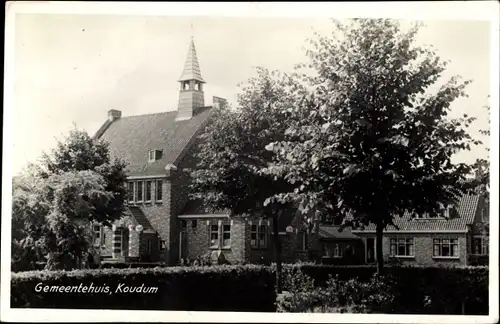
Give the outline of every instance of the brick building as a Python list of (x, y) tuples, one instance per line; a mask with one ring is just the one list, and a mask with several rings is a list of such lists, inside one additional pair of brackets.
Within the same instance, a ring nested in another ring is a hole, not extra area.
[[(179, 264), (180, 259), (194, 259), (204, 256), (233, 263), (268, 263), (274, 259), (272, 242), (271, 223), (265, 219), (231, 216), (226, 210), (215, 213), (206, 211), (199, 201), (188, 201), (188, 179), (184, 169), (195, 167), (194, 152), (197, 136), (209, 121), (213, 106), (225, 105), (225, 100), (214, 96), (212, 106), (206, 106), (203, 89), (205, 82), (202, 78), (194, 44), (192, 39), (185, 64), (180, 80), (178, 110), (160, 113), (121, 117), (121, 111), (109, 110), (107, 119), (94, 136), (109, 142), (111, 155), (122, 158), (127, 162), (128, 184), (127, 209), (125, 215), (110, 228), (105, 228), (97, 224), (93, 226), (94, 243), (103, 258), (110, 262), (160, 262), (171, 265)], [(456, 210), (458, 216), (447, 221), (443, 218), (411, 219), (405, 216), (396, 223), (401, 230), (387, 229), (384, 239), (384, 254), (387, 258), (393, 255), (404, 262), (452, 264), (466, 264), (470, 255), (488, 252), (477, 225), (484, 210), (478, 196), (465, 196)], [(293, 213), (282, 217), (279, 226), (279, 234), (282, 244), (282, 257), (284, 261), (311, 260), (342, 264), (358, 264), (374, 262), (374, 231), (370, 227), (362, 231), (339, 230), (339, 226), (332, 224), (317, 224), (311, 232), (306, 232)]]

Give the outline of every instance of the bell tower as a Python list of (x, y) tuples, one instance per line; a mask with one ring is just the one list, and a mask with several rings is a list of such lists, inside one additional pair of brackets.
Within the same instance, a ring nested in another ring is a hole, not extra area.
[(191, 37), (191, 41), (183, 71), (179, 81), (181, 86), (179, 96), (177, 120), (184, 120), (192, 118), (196, 109), (204, 106), (204, 98), (203, 85), (205, 82), (202, 78), (197, 56), (193, 37)]

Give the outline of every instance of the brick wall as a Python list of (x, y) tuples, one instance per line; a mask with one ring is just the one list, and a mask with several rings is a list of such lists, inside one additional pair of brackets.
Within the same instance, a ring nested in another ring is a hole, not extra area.
[[(230, 219), (223, 217), (213, 217), (215, 218), (199, 217), (201, 218), (178, 219), (177, 227), (180, 234), (181, 230), (185, 234), (184, 249), (182, 252), (182, 256), (193, 260), (199, 257), (203, 257), (210, 252), (219, 250), (218, 248), (212, 249), (210, 247), (209, 226), (212, 224), (216, 224), (220, 221), (224, 224), (231, 224), (231, 244), (229, 249), (221, 249), (227, 261), (232, 264), (244, 262), (245, 256), (245, 242), (244, 238), (245, 234), (245, 223), (243, 219), (236, 218)], [(185, 227), (181, 228), (181, 222), (185, 222)], [(196, 221), (196, 227), (193, 227), (193, 221)], [(221, 237), (222, 233), (221, 231), (218, 236)]]
[[(466, 265), (467, 259), (467, 250), (468, 242), (465, 233), (385, 233), (383, 239), (383, 252), (384, 260), (389, 260), (390, 256), (390, 238), (413, 238), (414, 242), (414, 257), (397, 257), (395, 258), (404, 264), (415, 265), (440, 266), (457, 266)], [(458, 246), (459, 254), (458, 258), (441, 258), (433, 257), (433, 239), (439, 239), (458, 239)], [(375, 238), (375, 235), (370, 233), (355, 233), (365, 239), (369, 237)]]

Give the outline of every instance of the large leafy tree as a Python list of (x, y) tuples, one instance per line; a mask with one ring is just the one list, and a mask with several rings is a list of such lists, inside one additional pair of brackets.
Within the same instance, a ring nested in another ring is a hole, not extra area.
[(266, 145), (283, 139), (285, 131), (292, 119), (297, 117), (289, 112), (302, 88), (299, 83), (295, 82), (293, 78), (258, 67), (258, 75), (250, 79), (238, 96), (238, 109), (232, 110), (227, 107), (215, 111), (211, 122), (200, 137), (200, 142), (197, 168), (191, 172), (192, 180), (192, 197), (203, 199), (208, 206), (214, 209), (230, 210), (232, 215), (239, 216), (268, 218), (273, 220), (273, 238), (277, 268), (277, 291), (281, 292), (281, 248), (278, 233), (278, 223), (281, 215), (292, 207), (288, 204), (274, 203), (267, 203), (268, 198), (291, 189), (292, 185), (283, 179), (261, 173), (264, 169), (274, 162), (275, 154), (266, 150)]
[(476, 143), (467, 132), (467, 128), (474, 119), (465, 115), (459, 118), (449, 118), (450, 106), (455, 99), (466, 95), (464, 90), (469, 81), (461, 81), (459, 77), (453, 77), (440, 85), (447, 63), (439, 58), (431, 48), (417, 45), (415, 39), (420, 26), (416, 24), (405, 31), (397, 21), (385, 19), (355, 19), (344, 22), (334, 21), (334, 29), (331, 36), (316, 35), (316, 39), (311, 40), (312, 48), (307, 52), (311, 63), (305, 67), (317, 72), (309, 80), (312, 91), (297, 104), (296, 110), (308, 116), (289, 127), (286, 138), (267, 147), (279, 157), (279, 162), (267, 169), (268, 173), (300, 185), (297, 191), (274, 196), (274, 201), (298, 201), (305, 211), (319, 206), (344, 219), (346, 225), (358, 227), (375, 224), (378, 273), (383, 271), (382, 242), (383, 230), (406, 212), (412, 215), (437, 212), (444, 206), (455, 203), (467, 185), (466, 177), (471, 171), (471, 165), (451, 163), (452, 156), (460, 150), (466, 150)]
[(25, 172), (13, 180), (13, 252), (12, 264), (13, 270), (26, 270), (33, 269), (37, 262), (44, 262), (47, 269), (71, 269), (77, 267), (82, 257), (86, 254), (90, 241), (90, 223), (95, 222), (107, 225), (121, 217), (125, 194), (125, 175), (123, 162), (110, 159), (106, 143), (93, 140), (87, 133), (74, 129), (63, 142), (59, 142), (52, 154), (44, 154), (41, 165), (33, 165)]

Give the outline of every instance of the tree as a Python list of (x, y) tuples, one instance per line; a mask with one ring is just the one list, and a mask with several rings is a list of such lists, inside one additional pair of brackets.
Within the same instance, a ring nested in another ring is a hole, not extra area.
[(13, 184), (13, 251), (12, 266), (13, 270), (26, 270), (35, 268), (37, 262), (45, 262), (46, 269), (72, 269), (77, 267), (87, 252), (90, 240), (90, 224), (96, 222), (106, 225), (121, 217), (125, 194), (125, 182), (124, 163), (118, 160), (111, 161), (106, 143), (92, 140), (85, 132), (74, 129), (64, 141), (59, 143), (51, 155), (44, 154), (41, 166), (33, 165), (23, 174), (15, 178)]
[(264, 149), (269, 143), (283, 139), (285, 130), (295, 116), (290, 114), (291, 108), (301, 90), (300, 84), (295, 82), (292, 77), (258, 68), (258, 75), (250, 79), (238, 97), (239, 110), (231, 110), (227, 107), (215, 110), (212, 120), (200, 137), (199, 153), (197, 154), (198, 162), (195, 170), (191, 170), (191, 198), (203, 199), (209, 208), (220, 210), (231, 210), (231, 215), (261, 217), (273, 220), (273, 238), (277, 267), (277, 291), (281, 293), (281, 248), (278, 232), (278, 222), (282, 214), (290, 209), (290, 205), (278, 203), (267, 204), (266, 200), (276, 194), (290, 190), (292, 185), (283, 179), (279, 179), (260, 172), (274, 161), (275, 154)]
[(465, 115), (460, 118), (448, 118), (451, 102), (466, 94), (463, 89), (471, 81), (462, 81), (455, 76), (432, 92), (448, 63), (441, 60), (432, 49), (416, 45), (415, 38), (421, 25), (415, 24), (405, 32), (397, 21), (386, 19), (354, 19), (347, 22), (334, 21), (334, 30), (331, 37), (318, 35), (311, 43), (314, 48), (307, 51), (311, 64), (301, 66), (314, 70), (317, 74), (309, 79), (311, 91), (296, 106), (296, 111), (308, 112), (307, 116), (289, 127), (286, 139), (269, 145), (268, 149), (278, 156), (279, 162), (267, 169), (267, 173), (300, 185), (296, 191), (274, 196), (273, 201), (285, 202), (298, 201), (305, 211), (319, 206), (343, 218), (346, 226), (361, 227), (374, 223), (376, 230), (377, 272), (383, 272), (382, 238), (384, 228), (393, 224), (393, 220), (407, 212), (413, 215), (438, 212), (444, 206), (455, 203), (468, 184), (465, 178), (471, 171), (471, 166), (463, 163), (453, 164), (450, 159), (457, 151), (470, 149), (470, 145), (477, 144), (465, 130), (474, 119)]

